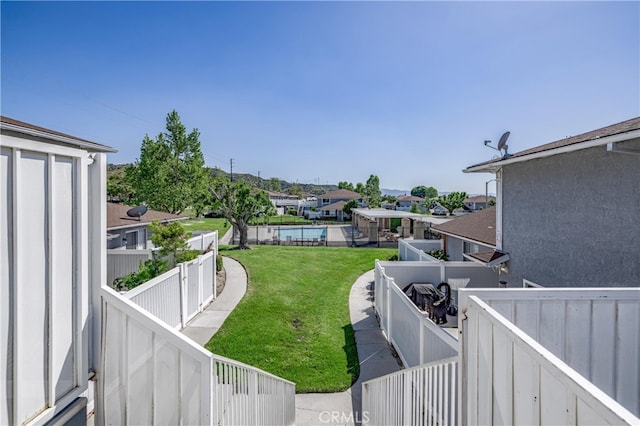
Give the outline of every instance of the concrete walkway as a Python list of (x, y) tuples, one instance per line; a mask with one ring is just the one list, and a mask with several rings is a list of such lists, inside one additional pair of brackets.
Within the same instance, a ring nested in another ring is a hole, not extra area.
[[(360, 276), (352, 286), (349, 299), (350, 317), (355, 335), (360, 365), (360, 375), (356, 383), (347, 391), (338, 393), (296, 394), (296, 426), (328, 425), (359, 425), (364, 418), (366, 424), (366, 413), (362, 413), (361, 404), (361, 388), (362, 382), (399, 370), (400, 366), (392, 354), (390, 346), (383, 336), (376, 320), (373, 305), (373, 293), (374, 271), (372, 270)], [(200, 345), (206, 344), (222, 325), (226, 318), (245, 294), (247, 286), (247, 277), (246, 272), (240, 263), (227, 257), (223, 257), (226, 279), (225, 286), (222, 292), (204, 311), (189, 322), (182, 332)]]
[(378, 325), (373, 306), (373, 293), (374, 271), (371, 270), (360, 276), (352, 287), (349, 299), (350, 316), (355, 335), (360, 366), (360, 375), (358, 379), (349, 390), (339, 393), (322, 393), (296, 394), (296, 425), (300, 426), (325, 425), (359, 425), (362, 421), (366, 422), (367, 415), (362, 410), (361, 385), (365, 381), (400, 370), (400, 366), (392, 354), (391, 348)]
[(181, 332), (199, 344), (204, 346), (219, 329), (226, 319), (246, 293), (247, 285), (247, 275), (242, 265), (237, 261), (227, 257), (223, 257), (223, 263), (226, 274), (226, 279), (224, 288), (220, 295), (201, 313), (192, 319)]

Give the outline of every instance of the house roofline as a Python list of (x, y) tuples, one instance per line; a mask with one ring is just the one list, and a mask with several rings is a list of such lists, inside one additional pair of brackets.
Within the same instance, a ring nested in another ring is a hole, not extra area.
[(477, 172), (484, 173), (494, 173), (502, 167), (508, 165), (545, 157), (576, 151), (629, 140), (640, 138), (640, 130), (632, 130), (632, 131), (590, 140), (581, 143), (564, 146), (521, 156), (516, 156), (492, 162), (483, 163), (463, 169), (463, 173), (473, 173)]
[(47, 131), (29, 127), (25, 125), (16, 124), (3, 121), (0, 123), (0, 127), (4, 130), (11, 131), (31, 136), (51, 140), (65, 144), (83, 148), (93, 151), (108, 153), (116, 153), (117, 150), (108, 146), (85, 140), (79, 139), (74, 137), (51, 131)]

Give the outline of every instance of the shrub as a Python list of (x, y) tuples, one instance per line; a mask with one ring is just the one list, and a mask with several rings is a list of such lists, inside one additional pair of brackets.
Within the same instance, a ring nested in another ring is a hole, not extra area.
[(397, 253), (395, 254), (394, 254), (390, 256), (389, 256), (387, 260), (390, 261), (399, 261), (399, 257)]
[(216, 271), (221, 271), (223, 268), (223, 260), (222, 256), (218, 254), (217, 256), (216, 254)]
[(155, 277), (160, 275), (168, 270), (168, 262), (164, 260), (153, 258), (140, 264), (139, 270), (120, 278), (115, 279), (113, 283), (113, 288), (118, 291), (130, 290)]
[(177, 252), (175, 255), (176, 263), (181, 263), (190, 261), (194, 259), (200, 254), (200, 250), (184, 250)]
[(427, 253), (427, 254), (437, 259), (446, 261), (448, 260), (448, 256), (444, 250), (432, 250), (428, 252)]

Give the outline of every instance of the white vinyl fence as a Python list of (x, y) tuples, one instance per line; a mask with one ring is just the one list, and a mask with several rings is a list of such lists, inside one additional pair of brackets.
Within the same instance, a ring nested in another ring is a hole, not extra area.
[(362, 417), (367, 425), (429, 425), (449, 426), (459, 424), (458, 417), (458, 361), (456, 357), (426, 364), (397, 372), (362, 383)]
[(152, 250), (133, 250), (109, 249), (107, 252), (107, 285), (113, 289), (113, 281), (117, 278), (123, 277), (139, 270), (140, 264), (148, 260), (152, 259)]
[(244, 364), (214, 355), (158, 320), (145, 310), (108, 288), (101, 288), (103, 339), (101, 358), (101, 392), (104, 402), (98, 405), (96, 424), (141, 425), (177, 424), (218, 425), (292, 425), (295, 421), (295, 384)]
[(440, 260), (425, 253), (434, 250), (443, 250), (443, 240), (406, 240), (400, 239), (398, 242), (398, 250), (399, 260), (404, 261), (416, 261), (439, 262)]
[(189, 262), (180, 264), (171, 270), (123, 294), (123, 295), (173, 328), (183, 328), (189, 320), (204, 309), (215, 297), (216, 278), (215, 261), (216, 252), (209, 252)]
[(471, 295), (475, 295), (494, 310), (545, 349), (634, 414), (640, 417), (640, 338), (638, 332), (640, 321), (640, 289), (610, 288), (554, 289), (501, 290), (465, 290), (460, 309), (466, 311), (466, 300)]
[[(462, 407), (462, 424), (504, 424), (639, 425), (640, 421), (631, 411), (638, 411), (638, 288), (634, 297), (627, 289), (628, 296), (616, 301), (616, 296), (608, 292), (613, 299), (607, 298), (605, 291), (588, 301), (583, 298), (574, 304), (557, 289), (555, 299), (547, 289), (547, 300), (537, 304), (535, 300), (516, 300), (499, 304), (502, 311), (507, 306), (515, 322), (528, 323), (527, 330), (538, 329), (551, 336), (565, 335), (559, 342), (566, 357), (574, 360), (589, 359), (588, 368), (596, 378), (602, 380), (602, 375), (611, 374), (610, 382), (620, 380), (612, 387), (623, 392), (615, 395), (617, 401), (554, 354), (534, 338), (502, 315), (477, 295), (468, 295), (463, 291), (465, 319), (462, 323)], [(591, 322), (590, 313), (605, 321), (601, 325)], [(636, 320), (631, 324), (621, 325), (619, 319), (623, 322)], [(538, 288), (518, 292), (539, 292)], [(535, 299), (536, 295), (532, 293), (528, 296)], [(603, 341), (590, 340), (597, 337)], [(588, 289), (574, 289), (584, 292)]]
[(198, 235), (191, 238), (187, 241), (187, 243), (190, 249), (204, 251), (210, 248), (217, 253), (218, 251), (218, 234), (217, 230), (212, 232)]
[(394, 347), (406, 367), (413, 367), (429, 362), (440, 360), (458, 355), (459, 347), (457, 339), (428, 318), (427, 314), (420, 310), (395, 283), (393, 279), (385, 274), (385, 269), (376, 261), (374, 295), (374, 305), (380, 320), (380, 325), (388, 340)]

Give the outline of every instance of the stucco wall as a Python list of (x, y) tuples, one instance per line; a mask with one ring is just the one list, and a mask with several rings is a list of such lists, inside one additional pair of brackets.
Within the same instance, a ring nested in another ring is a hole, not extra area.
[(464, 243), (461, 239), (450, 236), (445, 236), (446, 240), (446, 252), (449, 257), (448, 258), (449, 261), (464, 261), (463, 253)]
[[(607, 152), (603, 146), (505, 166), (503, 170), (503, 249), (511, 254), (508, 277), (509, 286), (520, 287), (524, 278), (548, 287), (609, 286), (640, 286), (640, 156)], [(624, 147), (640, 150), (640, 139), (625, 143)]]

